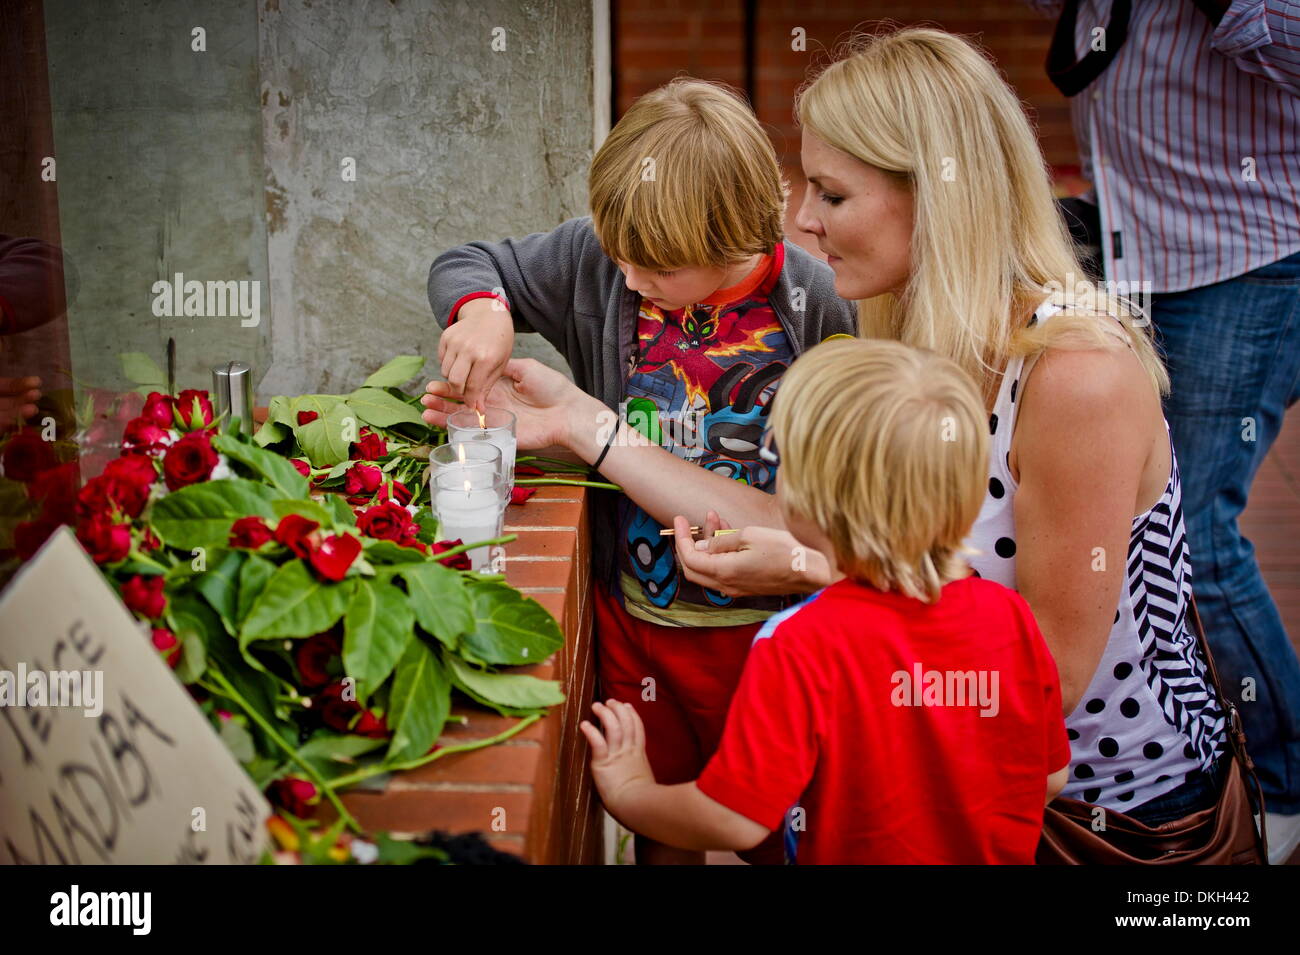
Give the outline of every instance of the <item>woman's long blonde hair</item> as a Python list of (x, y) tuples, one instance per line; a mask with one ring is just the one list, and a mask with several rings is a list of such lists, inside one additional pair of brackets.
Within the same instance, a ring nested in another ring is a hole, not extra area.
[[(910, 278), (899, 301), (891, 293), (858, 302), (861, 335), (890, 338), (947, 355), (988, 389), (1012, 356), (1036, 354), (1049, 346), (1079, 348), (1113, 347), (1115, 339), (1104, 327), (1123, 328), (1158, 394), (1168, 392), (1168, 378), (1143, 321), (1136, 321), (1126, 303), (1103, 294), (1079, 296), (1085, 275), (1053, 200), (1049, 176), (1034, 133), (1016, 96), (982, 52), (967, 39), (935, 29), (912, 28), (853, 37), (838, 58), (797, 94), (799, 124), (833, 147), (908, 183), (915, 204)], [(1046, 323), (1028, 326), (1028, 311), (1049, 297), (1067, 310)]]

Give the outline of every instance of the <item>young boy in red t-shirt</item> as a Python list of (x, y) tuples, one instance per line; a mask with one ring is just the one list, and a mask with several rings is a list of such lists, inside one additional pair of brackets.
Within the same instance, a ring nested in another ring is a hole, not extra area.
[(766, 458), (782, 457), (777, 493), (788, 528), (801, 543), (824, 554), (834, 565), (833, 584), (767, 621), (757, 635), (731, 706), (720, 746), (696, 781), (658, 785), (644, 755), (645, 729), (634, 707), (614, 701), (593, 706), (605, 732), (584, 721), (581, 728), (592, 746), (592, 772), (607, 809), (626, 826), (661, 842), (692, 849), (747, 849), (784, 824), (788, 860), (803, 863), (1032, 863), (1046, 805), (1064, 785), (1069, 755), (1056, 668), (1026, 602), (1011, 589), (971, 576), (959, 551), (982, 503), (988, 438), (985, 412), (970, 379), (947, 359), (886, 340), (857, 340), (823, 343), (800, 358), (785, 376), (765, 441)]

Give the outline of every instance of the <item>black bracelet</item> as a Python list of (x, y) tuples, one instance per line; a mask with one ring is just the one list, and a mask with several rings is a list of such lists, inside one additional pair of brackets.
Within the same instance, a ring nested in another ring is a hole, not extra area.
[(610, 450), (621, 425), (622, 421), (621, 417), (617, 418), (615, 427), (600, 454), (592, 466), (593, 470), (598, 472), (602, 463)]

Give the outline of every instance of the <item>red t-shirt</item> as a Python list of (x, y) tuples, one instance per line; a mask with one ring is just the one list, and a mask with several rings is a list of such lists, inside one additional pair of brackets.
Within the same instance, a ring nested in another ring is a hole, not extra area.
[(1067, 765), (1070, 757), (1056, 667), (1027, 604), (1017, 593), (993, 582), (971, 577), (948, 583), (936, 605), (842, 580), (768, 620), (755, 642), (730, 708), (722, 743), (696, 784), (707, 796), (770, 829), (779, 828), (792, 806), (786, 838), (797, 839), (797, 863), (937, 864), (1032, 863), (1042, 824), (1047, 775)]

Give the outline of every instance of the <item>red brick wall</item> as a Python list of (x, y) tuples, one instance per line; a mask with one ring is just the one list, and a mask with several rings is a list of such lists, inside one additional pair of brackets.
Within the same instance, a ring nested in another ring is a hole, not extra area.
[[(797, 203), (803, 184), (798, 165), (799, 137), (793, 121), (793, 94), (806, 77), (810, 65), (825, 62), (838, 41), (844, 40), (856, 26), (889, 19), (901, 25), (929, 25), (968, 35), (987, 49), (1028, 108), (1031, 120), (1036, 124), (1047, 161), (1067, 174), (1075, 171), (1078, 160), (1066, 99), (1048, 82), (1043, 67), (1053, 23), (1019, 0), (876, 0), (758, 0), (755, 30), (755, 111), (768, 130), (794, 190), (792, 205)], [(740, 0), (614, 0), (616, 118), (640, 95), (681, 74), (725, 82), (743, 91), (745, 82), (744, 5)], [(791, 50), (791, 31), (797, 26), (806, 30), (806, 52)]]

